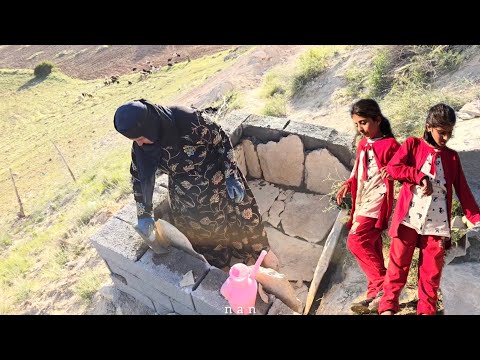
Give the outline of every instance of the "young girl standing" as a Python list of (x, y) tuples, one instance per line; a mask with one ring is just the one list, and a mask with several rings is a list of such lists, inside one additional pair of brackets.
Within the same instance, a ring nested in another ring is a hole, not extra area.
[(437, 295), (443, 264), (444, 251), (450, 247), (450, 225), (452, 202), (452, 186), (453, 186), (467, 218), (473, 223), (480, 223), (480, 211), (471, 192), (464, 175), (458, 153), (445, 145), (451, 137), (456, 120), (454, 109), (444, 104), (438, 104), (429, 109), (423, 138), (408, 137), (387, 166), (387, 172), (396, 180), (403, 181), (389, 232), (392, 239), (390, 250), (390, 259), (384, 285), (384, 294), (380, 301), (379, 314), (390, 315), (399, 311), (399, 296), (406, 282), (415, 247), (420, 247), (418, 277), (418, 297), (417, 314), (432, 315), (436, 313)]
[(350, 230), (347, 241), (347, 245), (367, 277), (368, 282), (366, 299), (351, 304), (351, 310), (358, 313), (366, 313), (377, 310), (379, 301), (382, 294), (383, 282), (386, 270), (382, 250), (381, 232), (387, 228), (393, 202), (393, 182), (386, 172), (385, 167), (400, 146), (395, 139), (389, 122), (382, 114), (378, 104), (373, 99), (361, 99), (351, 107), (351, 116), (356, 128), (363, 136), (358, 145), (356, 160), (351, 176), (340, 189), (337, 194), (337, 203), (340, 205), (347, 192), (352, 192), (352, 210), (347, 226)]

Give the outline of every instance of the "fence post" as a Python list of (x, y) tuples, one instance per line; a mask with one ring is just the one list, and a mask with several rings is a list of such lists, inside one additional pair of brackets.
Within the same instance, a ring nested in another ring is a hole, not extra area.
[(16, 186), (11, 168), (9, 168), (9, 170), (11, 178), (15, 191), (16, 195), (19, 205), (20, 210), (19, 211), (18, 215), (20, 218), (25, 217), (25, 215), (22, 203)]
[(54, 146), (60, 155), (70, 174), (75, 183), (76, 183), (76, 181), (75, 177), (66, 160), (60, 150), (53, 141), (51, 141)]

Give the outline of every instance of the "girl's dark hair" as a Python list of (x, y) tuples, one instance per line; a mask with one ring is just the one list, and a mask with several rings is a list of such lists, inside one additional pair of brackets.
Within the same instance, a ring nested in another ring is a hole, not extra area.
[(454, 109), (447, 105), (442, 103), (440, 103), (435, 105), (430, 108), (425, 122), (425, 128), (423, 138), (429, 143), (434, 146), (437, 146), (430, 132), (427, 131), (426, 126), (429, 125), (434, 128), (439, 127), (451, 127), (455, 126), (456, 122), (456, 117)]
[(395, 138), (394, 134), (393, 134), (389, 120), (382, 114), (380, 108), (378, 104), (375, 100), (371, 99), (361, 99), (353, 104), (350, 111), (351, 116), (356, 115), (361, 116), (367, 118), (375, 119), (380, 116), (381, 120), (380, 125), (380, 130), (385, 138)]

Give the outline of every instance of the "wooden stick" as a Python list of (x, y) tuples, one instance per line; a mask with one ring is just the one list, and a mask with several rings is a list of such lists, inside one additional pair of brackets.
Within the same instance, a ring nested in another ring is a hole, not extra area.
[(303, 314), (307, 315), (313, 303), (314, 299), (319, 287), (321, 281), (329, 265), (340, 236), (344, 225), (341, 221), (342, 218), (346, 216), (347, 212), (346, 210), (341, 210), (337, 216), (336, 220), (327, 238), (324, 248), (320, 257), (316, 268), (314, 274), (307, 296), (305, 308)]
[(54, 142), (52, 140), (52, 143), (60, 155), (69, 172), (75, 183), (76, 183), (76, 181), (75, 177), (66, 160), (61, 152)]
[(22, 203), (14, 180), (13, 174), (10, 168), (9, 169), (9, 170), (11, 178), (15, 191), (16, 195), (19, 205), (20, 210), (19, 211), (18, 215), (20, 218), (25, 217), (25, 215)]

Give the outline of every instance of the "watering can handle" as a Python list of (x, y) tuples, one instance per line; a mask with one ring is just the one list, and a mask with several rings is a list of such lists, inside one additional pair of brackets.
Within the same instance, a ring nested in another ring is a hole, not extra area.
[(250, 274), (250, 278), (253, 279), (255, 279), (256, 273), (257, 273), (260, 266), (260, 265), (267, 254), (267, 252), (266, 250), (262, 250)]

